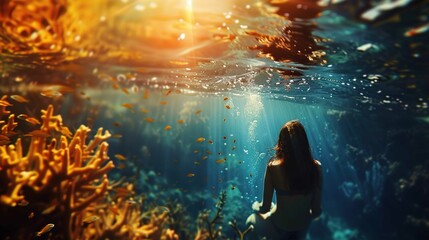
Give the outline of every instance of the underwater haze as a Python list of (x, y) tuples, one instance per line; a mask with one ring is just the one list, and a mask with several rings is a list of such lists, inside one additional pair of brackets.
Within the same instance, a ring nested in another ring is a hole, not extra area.
[(316, 240), (429, 239), (429, 109), (429, 86), (427, 70), (429, 66), (429, 5), (427, 1), (413, 0), (380, 1), (302, 0), (97, 0), (91, 1), (5, 0), (0, 2), (0, 93), (0, 239), (238, 239), (247, 228), (245, 221), (252, 212), (252, 202), (262, 201), (263, 179), (266, 164), (273, 155), (280, 128), (288, 121), (298, 119), (306, 129), (313, 156), (323, 164), (322, 216), (311, 223), (307, 238)]

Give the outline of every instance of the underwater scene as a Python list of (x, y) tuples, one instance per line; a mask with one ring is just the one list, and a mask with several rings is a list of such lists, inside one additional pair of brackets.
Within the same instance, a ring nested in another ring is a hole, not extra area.
[(252, 202), (262, 201), (265, 167), (274, 154), (280, 128), (288, 121), (297, 119), (305, 126), (313, 157), (321, 162), (323, 172), (322, 215), (311, 222), (306, 240), (429, 239), (429, 73), (429, 2), (422, 0), (217, 0), (0, 0), (0, 239), (247, 239), (252, 228), (246, 225), (246, 218), (253, 213)]

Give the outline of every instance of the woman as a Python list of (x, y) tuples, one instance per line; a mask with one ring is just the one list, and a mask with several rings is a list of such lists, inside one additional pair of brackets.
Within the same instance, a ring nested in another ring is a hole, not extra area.
[[(283, 240), (296, 239), (305, 239), (309, 225), (312, 219), (319, 217), (321, 212), (322, 172), (321, 165), (318, 161), (313, 159), (305, 130), (302, 124), (297, 119), (286, 123), (281, 129), (275, 151), (275, 156), (268, 162), (265, 173), (264, 182), (263, 200), (262, 204), (255, 202), (252, 207), (258, 213), (252, 214), (245, 223), (254, 225), (253, 238), (258, 239), (265, 236), (268, 239), (279, 239)], [(276, 192), (277, 206), (271, 203), (274, 189)]]

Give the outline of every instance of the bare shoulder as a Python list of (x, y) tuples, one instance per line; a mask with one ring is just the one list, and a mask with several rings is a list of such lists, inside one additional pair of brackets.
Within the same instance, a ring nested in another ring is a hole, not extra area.
[(321, 162), (315, 159), (314, 158), (314, 162), (316, 166), (321, 167), (322, 166)]

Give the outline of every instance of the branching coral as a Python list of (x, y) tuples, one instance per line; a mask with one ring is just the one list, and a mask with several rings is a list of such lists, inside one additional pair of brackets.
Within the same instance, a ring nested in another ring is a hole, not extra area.
[(222, 228), (220, 225), (216, 230), (216, 225), (221, 223), (223, 217), (222, 215), (222, 211), (225, 204), (227, 195), (226, 196), (226, 191), (223, 191), (219, 197), (219, 201), (216, 205), (216, 212), (212, 219), (210, 219), (210, 210), (206, 210), (204, 211), (199, 214), (197, 224), (198, 222), (198, 231), (195, 240), (212, 239), (210, 240), (217, 239), (222, 236)]
[[(107, 174), (114, 166), (107, 153), (108, 145), (105, 141), (110, 135), (109, 131), (104, 131), (100, 128), (92, 141), (88, 145), (86, 142), (90, 129), (82, 124), (72, 138), (68, 138), (73, 134), (64, 126), (60, 115), (53, 116), (54, 109), (51, 104), (46, 110), (42, 110), (42, 124), (39, 129), (25, 135), (31, 138), (25, 154), (24, 152), (23, 139), (19, 138), (14, 144), (0, 146), (0, 166), (1, 170), (0, 183), (2, 190), (0, 194), (0, 205), (14, 207), (28, 201), (33, 205), (38, 206), (35, 212), (40, 212), (44, 209), (50, 208), (58, 210), (57, 214), (63, 221), (57, 225), (68, 237), (70, 219), (78, 214), (92, 203), (103, 197), (107, 190), (108, 182)], [(8, 119), (8, 123), (1, 127), (3, 134), (11, 133), (17, 125), (14, 121), (13, 113)], [(0, 112), (8, 114), (5, 108), (7, 101), (3, 96)], [(39, 199), (48, 199), (43, 202)]]
[(240, 240), (243, 240), (245, 236), (248, 232), (253, 231), (254, 228), (253, 225), (251, 225), (246, 229), (243, 231), (241, 231), (237, 225), (236, 221), (234, 220), (232, 221), (230, 221), (229, 224), (234, 230), (239, 237)]

